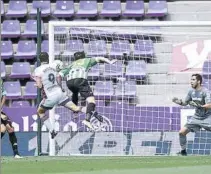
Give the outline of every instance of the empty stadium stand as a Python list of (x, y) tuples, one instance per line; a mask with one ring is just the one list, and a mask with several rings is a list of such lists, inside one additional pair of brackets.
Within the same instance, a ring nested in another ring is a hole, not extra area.
[[(70, 0), (66, 1), (58, 0), (51, 2), (47, 0), (43, 1), (29, 1), (16, 0), (12, 1), (1, 1), (1, 16), (2, 20), (1, 31), (1, 55), (2, 59), (1, 66), (1, 76), (5, 81), (5, 86), (8, 93), (8, 99), (14, 101), (12, 104), (16, 106), (28, 106), (28, 100), (34, 100), (36, 97), (36, 90), (31, 86), (33, 82), (28, 82), (30, 73), (32, 72), (35, 66), (37, 25), (36, 22), (36, 8), (40, 7), (42, 10), (42, 51), (48, 51), (48, 21), (53, 20), (100, 20), (167, 20), (171, 21), (188, 20), (211, 20), (210, 16), (211, 12), (211, 3), (207, 1), (198, 2), (174, 1), (176, 2), (156, 1), (150, 0), (149, 3), (145, 3), (141, 0), (113, 1), (103, 1), (98, 2), (94, 0), (86, 1), (74, 2)], [(157, 42), (150, 38), (145, 40), (139, 38), (132, 44), (129, 39), (121, 40), (113, 40), (110, 42), (100, 39), (85, 43), (79, 39), (72, 39), (67, 41), (66, 48), (55, 47), (56, 55), (72, 57), (74, 52), (85, 50), (88, 56), (104, 56), (108, 54), (111, 57), (121, 60), (123, 53), (137, 57), (156, 58), (149, 62), (142, 60), (129, 60), (127, 64), (118, 61), (115, 66), (106, 65), (94, 67), (89, 73), (89, 79), (97, 82), (93, 83), (95, 96), (99, 99), (105, 98), (114, 100), (120, 98), (123, 90), (125, 98), (136, 98), (136, 104), (139, 106), (172, 106), (171, 98), (175, 90), (180, 91), (178, 96), (184, 97), (187, 91), (190, 74), (178, 74), (168, 75), (168, 69), (171, 62), (172, 50), (172, 42), (178, 42), (182, 38), (168, 38), (164, 33), (162, 40)], [(71, 34), (76, 36), (89, 34), (89, 31), (85, 29), (72, 28)], [(127, 80), (124, 82), (111, 81), (111, 77), (119, 77), (124, 73)], [(65, 33), (64, 27), (57, 27), (55, 34), (61, 35)], [(101, 31), (96, 31), (92, 35), (99, 36), (107, 34)], [(15, 103), (17, 99), (24, 100), (21, 104)], [(172, 31), (171, 27), (161, 31)], [(126, 36), (123, 34), (126, 38), (130, 38), (134, 35)], [(150, 29), (161, 30), (156, 27)], [(102, 77), (108, 81), (101, 81)], [(182, 28), (183, 31), (189, 30), (186, 28)], [(145, 83), (136, 83), (141, 80)], [(204, 67), (206, 72), (210, 72)], [(55, 44), (60, 46), (60, 43)], [(206, 79), (206, 73), (204, 75)]]

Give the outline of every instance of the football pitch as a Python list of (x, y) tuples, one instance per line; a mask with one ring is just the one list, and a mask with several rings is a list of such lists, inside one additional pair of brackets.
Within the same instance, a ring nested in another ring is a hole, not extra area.
[(143, 174), (206, 174), (210, 173), (211, 169), (211, 156), (194, 156), (182, 157), (178, 156), (166, 157), (106, 157), (74, 157), (71, 156), (67, 157), (26, 157), (23, 159), (14, 159), (11, 157), (1, 157), (1, 174)]

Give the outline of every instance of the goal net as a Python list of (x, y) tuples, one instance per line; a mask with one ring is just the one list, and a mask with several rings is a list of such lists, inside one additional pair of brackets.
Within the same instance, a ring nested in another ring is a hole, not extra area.
[[(104, 122), (100, 123), (93, 117), (91, 121), (95, 131), (91, 131), (81, 124), (86, 115), (79, 113), (78, 118), (70, 111), (62, 107), (57, 107), (50, 111), (50, 118), (56, 129), (59, 133), (54, 140), (50, 139), (50, 155), (68, 156), (71, 155), (137, 155), (141, 156), (162, 155), (175, 155), (180, 149), (178, 131), (194, 113), (194, 109), (189, 107), (180, 107), (172, 103), (172, 98), (177, 97), (183, 99), (188, 93), (191, 74), (195, 72), (202, 73), (203, 65), (208, 67), (203, 70), (207, 71), (204, 76), (204, 85), (209, 86), (209, 75), (207, 74), (209, 69), (209, 62), (208, 60), (211, 49), (211, 44), (209, 27), (205, 23), (195, 22), (190, 23), (182, 22), (120, 22), (122, 21), (108, 22), (76, 22), (54, 21), (49, 23), (49, 46), (50, 62), (56, 59), (62, 60), (67, 65), (73, 61), (73, 54), (78, 51), (85, 51), (87, 58), (98, 57), (104, 57), (118, 60), (115, 64), (111, 65), (107, 64), (99, 64), (90, 69), (88, 76), (89, 82), (93, 90), (96, 101), (96, 110), (104, 117)], [(187, 149), (189, 154), (195, 154), (206, 155), (211, 153), (211, 133), (201, 130), (200, 132), (187, 134)], [(80, 105), (86, 106), (85, 98), (80, 97)], [(71, 97), (71, 93), (67, 88), (64, 80), (63, 86)]]

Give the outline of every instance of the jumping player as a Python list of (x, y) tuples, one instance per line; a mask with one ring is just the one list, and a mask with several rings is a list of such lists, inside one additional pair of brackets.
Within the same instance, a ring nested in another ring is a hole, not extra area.
[[(54, 106), (59, 105), (63, 106), (73, 111), (78, 112), (82, 111), (82, 108), (75, 105), (67, 95), (65, 91), (62, 89), (61, 85), (60, 76), (59, 76), (57, 71), (59, 70), (54, 68), (54, 66), (49, 64), (49, 57), (48, 53), (44, 52), (42, 52), (39, 57), (41, 64), (42, 65), (36, 68), (32, 77), (36, 82), (35, 86), (42, 89), (44, 94), (44, 97), (39, 106), (37, 110), (37, 115), (41, 118), (45, 125), (47, 127), (51, 134), (52, 140), (57, 134), (54, 130), (50, 122), (50, 120), (45, 118), (45, 112), (48, 110), (52, 109)], [(57, 64), (56, 67), (58, 68)]]
[(74, 61), (68, 66), (60, 71), (59, 73), (62, 77), (66, 77), (67, 85), (67, 86), (72, 93), (72, 99), (73, 103), (78, 104), (78, 94), (80, 93), (81, 96), (86, 99), (87, 104), (86, 111), (86, 119), (81, 122), (91, 129), (93, 129), (92, 125), (91, 125), (90, 121), (93, 116), (99, 120), (102, 123), (103, 119), (95, 110), (95, 99), (92, 91), (87, 79), (87, 77), (89, 69), (95, 65), (100, 62), (105, 63), (112, 64), (116, 62), (116, 60), (114, 60), (110, 61), (109, 59), (102, 57), (91, 58), (87, 58), (86, 59), (85, 54), (82, 50), (82, 52), (78, 52), (74, 53)]
[(9, 139), (12, 146), (13, 151), (14, 155), (14, 158), (22, 158), (19, 154), (18, 149), (17, 138), (14, 131), (14, 126), (13, 128), (12, 123), (7, 115), (3, 112), (2, 111), (2, 107), (4, 106), (6, 99), (6, 92), (3, 86), (3, 84), (2, 80), (0, 80), (1, 90), (1, 103), (0, 107), (1, 111), (1, 125), (0, 129), (1, 133), (1, 139), (2, 139), (6, 132), (7, 131), (9, 135)]
[(186, 98), (184, 102), (180, 99), (176, 98), (176, 97), (172, 99), (173, 102), (179, 105), (184, 106), (188, 105), (188, 104), (195, 107), (195, 113), (190, 120), (187, 121), (186, 125), (182, 128), (180, 129), (179, 134), (179, 138), (181, 147), (181, 151), (178, 153), (184, 156), (188, 155), (187, 154), (186, 147), (187, 140), (186, 139), (186, 135), (190, 132), (194, 132), (198, 131), (202, 128), (203, 128), (208, 131), (211, 131), (211, 95), (209, 91), (205, 88), (201, 86), (202, 82), (202, 76), (199, 74), (193, 74), (191, 77), (191, 85), (192, 89), (190, 89)]

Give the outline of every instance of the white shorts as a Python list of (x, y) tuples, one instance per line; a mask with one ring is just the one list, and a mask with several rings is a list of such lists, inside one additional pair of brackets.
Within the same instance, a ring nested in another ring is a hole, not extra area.
[(40, 107), (44, 108), (45, 110), (49, 110), (53, 108), (53, 107), (57, 105), (61, 105), (63, 106), (70, 101), (71, 101), (69, 97), (67, 96), (66, 92), (63, 92), (60, 88), (59, 90), (57, 89), (52, 93), (47, 95), (47, 98), (42, 100), (40, 104)]

